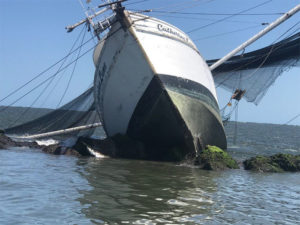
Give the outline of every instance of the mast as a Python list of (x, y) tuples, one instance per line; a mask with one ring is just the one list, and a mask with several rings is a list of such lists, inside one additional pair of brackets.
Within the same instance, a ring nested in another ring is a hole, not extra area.
[(295, 7), (273, 22), (268, 26), (261, 31), (245, 42), (232, 51), (216, 62), (209, 67), (211, 71), (212, 71), (222, 64), (224, 63), (236, 54), (254, 42), (266, 34), (285, 21), (295, 14), (300, 11), (300, 4), (299, 4), (296, 6)]
[[(111, 25), (115, 20), (115, 16), (121, 6), (121, 3), (126, 1), (128, 0), (118, 0), (116, 1), (106, 0), (106, 2), (97, 6), (97, 8), (101, 8), (102, 9), (97, 12), (93, 12), (92, 10), (92, 15), (89, 15), (88, 11), (85, 8), (81, 0), (79, 0), (80, 3), (83, 9), (86, 16), (86, 18), (78, 22), (73, 25), (69, 26), (66, 27), (67, 31), (67, 32), (71, 32), (77, 27), (85, 23), (89, 24), (93, 27), (95, 35), (100, 39), (99, 34), (104, 31), (111, 26)], [(102, 14), (102, 15), (109, 10), (113, 10), (113, 14), (105, 17), (103, 20), (98, 21), (94, 23), (93, 19)]]

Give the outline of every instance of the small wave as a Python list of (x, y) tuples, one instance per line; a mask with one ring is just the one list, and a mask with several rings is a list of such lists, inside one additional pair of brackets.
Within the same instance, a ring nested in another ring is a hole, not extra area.
[(169, 199), (167, 203), (171, 205), (183, 206), (187, 206), (190, 204), (174, 199), (170, 199), (170, 201)]
[(300, 150), (300, 149), (284, 149), (284, 151), (295, 152), (299, 152)]
[(98, 152), (93, 150), (93, 149), (88, 146), (86, 146), (89, 151), (91, 155), (95, 156), (97, 158), (106, 158), (108, 157)]
[(36, 140), (36, 143), (41, 146), (48, 146), (60, 143), (56, 140), (52, 139), (46, 139), (44, 140)]
[(237, 145), (232, 145), (227, 147), (229, 148), (227, 149), (239, 149), (241, 147)]

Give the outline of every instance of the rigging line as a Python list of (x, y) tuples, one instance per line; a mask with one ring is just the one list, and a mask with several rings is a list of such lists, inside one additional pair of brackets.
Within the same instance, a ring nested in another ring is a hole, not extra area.
[(147, 1), (151, 1), (149, 0), (141, 0), (139, 1), (133, 2), (125, 4), (124, 5), (125, 7), (129, 5), (132, 5), (142, 3)]
[(82, 57), (95, 48), (95, 46), (94, 46), (90, 48), (80, 56), (76, 59), (68, 64), (59, 71), (57, 72), (56, 73), (45, 80), (41, 82), (32, 89), (20, 97), (12, 103), (8, 105), (1, 109), (0, 108), (0, 112), (1, 112), (5, 110), (9, 107), (13, 105), (32, 92), (45, 83), (52, 78), (56, 76), (60, 72), (64, 70), (72, 64), (77, 60)]
[[(298, 22), (291, 27), (281, 35), (275, 40), (271, 43), (271, 45), (274, 44), (282, 38), (291, 30), (300, 23), (300, 21)], [(239, 67), (233, 70), (227, 72), (234, 72), (252, 63), (253, 62), (254, 62), (259, 59), (261, 59), (267, 55), (269, 54), (267, 53), (263, 55), (258, 58), (254, 59), (246, 64)], [(225, 82), (231, 77), (229, 75), (228, 78), (224, 78), (226, 79), (222, 81), (217, 87), (217, 88)], [(276, 50), (281, 47), (285, 45), (287, 43), (283, 43), (281, 45), (277, 46), (277, 48), (273, 50)], [(296, 32), (295, 30), (294, 32)]]
[[(265, 53), (267, 54), (264, 54), (258, 58), (256, 58), (249, 62), (244, 65), (241, 66), (233, 70), (229, 71), (228, 70), (228, 74), (230, 72), (234, 72), (252, 63), (253, 62), (254, 62), (267, 56), (270, 53)], [(271, 43), (271, 45), (274, 44), (282, 38), (291, 30), (300, 23), (300, 21), (298, 22), (291, 27), (281, 35), (275, 40)], [(218, 88), (222, 85), (228, 80), (232, 77), (230, 75), (226, 78), (220, 83), (215, 87)], [(276, 46), (278, 47), (273, 50), (275, 51), (279, 48), (285, 45), (287, 43), (281, 43), (283, 44)]]
[[(67, 70), (64, 70), (64, 72), (63, 70), (61, 74), (60, 72), (60, 75), (56, 82), (49, 93), (48, 94), (44, 101), (43, 102), (40, 106), (39, 108), (42, 108), (45, 104), (49, 98), (50, 96), (53, 92), (57, 86), (58, 84), (61, 80)], [(72, 60), (74, 59), (73, 57)]]
[[(24, 111), (20, 113), (19, 117), (13, 122), (8, 126), (11, 127), (15, 125), (22, 117), (27, 114), (27, 113), (32, 107), (40, 98), (46, 91), (53, 81), (55, 77), (53, 77), (48, 83), (45, 87), (40, 93), (37, 97), (32, 103), (29, 107), (27, 107)], [(72, 51), (80, 37), (81, 36), (84, 29), (83, 28), (80, 32), (80, 33), (73, 44), (69, 52), (70, 53)], [(60, 66), (58, 70), (60, 70), (62, 66), (63, 66), (67, 59), (66, 57), (65, 59)]]
[(220, 19), (216, 21), (202, 26), (197, 28), (195, 28), (187, 32), (187, 34), (189, 34), (199, 30), (207, 27), (218, 23), (238, 15), (248, 11), (252, 10), (268, 3), (274, 0), (269, 0), (267, 1), (266, 1), (253, 7), (249, 8), (245, 10), (243, 10), (237, 13)]
[(88, 31), (90, 34), (95, 45), (98, 43), (95, 41), (95, 36), (91, 33), (93, 32)]
[(287, 35), (288, 33), (289, 32), (298, 25), (300, 24), (300, 21), (299, 21), (296, 23), (281, 35), (274, 41), (272, 42), (274, 43), (280, 40), (280, 39), (284, 40), (282, 39), (287, 38), (289, 37), (284, 37), (284, 35), (290, 36), (291, 36), (297, 32), (300, 28), (296, 28), (296, 30), (291, 33), (292, 34)]
[[(156, 16), (169, 17), (169, 18), (186, 19), (196, 20), (211, 21), (216, 21), (216, 19), (201, 18), (199, 17), (188, 17), (180, 16), (176, 16), (161, 14), (157, 13), (159, 14), (156, 14)], [(248, 21), (234, 20), (228, 20), (223, 22), (241, 23), (251, 23), (256, 24), (260, 23), (261, 25), (261, 22)]]
[[(20, 86), (16, 89), (3, 98), (1, 100), (0, 98), (0, 102), (1, 102), (8, 98), (22, 89), (30, 83), (32, 82), (44, 74), (58, 64), (64, 60), (70, 55), (72, 54), (79, 49), (80, 46), (73, 51), (65, 56), (55, 63), (53, 64), (49, 67), (38, 74), (30, 80), (24, 84)], [(92, 39), (92, 38), (88, 40), (82, 45), (84, 45), (91, 41)]]
[[(44, 93), (43, 90), (33, 102), (30, 106), (31, 107), (27, 107), (24, 111), (20, 113), (19, 117), (13, 122), (11, 123), (10, 124), (8, 127), (12, 127), (15, 126), (16, 123), (23, 117), (25, 117), (23, 116), (27, 114), (27, 113), (37, 101), (42, 95)], [(47, 86), (46, 84), (46, 88), (44, 90), (49, 86), (49, 82)]]
[[(257, 72), (259, 68), (261, 68), (266, 61), (270, 56), (274, 50), (278, 49), (279, 48), (274, 49), (275, 45), (273, 45), (269, 52), (263, 61), (255, 71), (251, 74), (249, 75), (251, 76)], [(300, 23), (300, 21), (294, 25), (286, 31), (276, 39), (273, 43), (277, 42), (278, 41), (285, 35), (294, 27), (299, 23)], [(251, 89), (253, 88), (255, 84), (254, 84), (249, 88)], [(266, 84), (265, 83), (264, 88), (268, 85)], [(258, 77), (257, 77), (256, 81), (260, 78)]]
[(196, 15), (213, 16), (247, 16), (257, 16), (259, 15), (264, 16), (268, 15), (272, 16), (277, 15), (282, 15), (285, 13), (241, 13), (237, 14), (229, 13), (214, 13), (196, 12), (183, 12), (171, 11), (167, 11), (153, 10), (150, 12), (157, 13), (175, 14), (188, 15)]
[[(56, 119), (56, 122), (55, 120), (52, 124), (51, 122), (47, 127), (44, 127), (38, 131), (43, 131), (45, 130), (54, 124), (58, 122), (63, 120), (64, 119), (63, 117), (69, 112), (67, 111), (62, 115), (61, 116), (61, 117)], [(121, 27), (117, 29), (109, 35), (108, 35), (104, 38), (99, 41), (98, 43), (100, 43), (104, 41), (105, 41), (111, 37), (120, 30), (124, 28)], [(74, 102), (69, 106), (71, 107), (77, 103), (75, 102)], [(94, 46), (90, 49), (87, 51), (91, 51), (95, 46), (96, 48), (96, 45)], [(61, 107), (59, 108), (61, 108), (65, 106), (65, 105)], [(83, 53), (85, 54), (88, 52)], [(74, 62), (73, 60), (72, 64)], [(1, 108), (0, 111), (1, 113)]]
[[(39, 132), (47, 131), (47, 129), (48, 129), (53, 125), (59, 122), (60, 121), (64, 121), (68, 119), (68, 118), (65, 119), (66, 116), (68, 116), (69, 110), (75, 105), (79, 103), (76, 101), (74, 101), (78, 98), (82, 97), (84, 95), (82, 94), (87, 95), (87, 93), (86, 92), (90, 89), (86, 89), (88, 90), (84, 92), (79, 96), (70, 102), (59, 108), (65, 111), (62, 115), (59, 115), (61, 116), (57, 118), (51, 123), (50, 123), (46, 126), (40, 127)], [(67, 108), (65, 107), (68, 106)], [(54, 111), (55, 113), (55, 110)]]
[[(40, 107), (44, 106), (45, 103), (53, 92), (54, 90), (55, 89), (62, 78), (64, 74), (66, 71), (65, 69), (62, 74), (61, 72), (61, 75), (60, 76), (51, 90), (44, 101)], [(93, 32), (90, 32), (91, 36), (93, 39), (94, 45), (96, 46), (98, 44), (95, 40), (95, 36), (91, 33)], [(83, 25), (83, 29), (84, 31), (84, 27)]]
[[(59, 102), (56, 107), (57, 108), (58, 108), (66, 94), (66, 93), (68, 90), (72, 79), (74, 74), (75, 69), (77, 65), (77, 63), (78, 61), (79, 60), (76, 60), (73, 66), (73, 68), (70, 78), (69, 78), (67, 86)], [(84, 34), (81, 41), (81, 47), (83, 42), (87, 31), (85, 30)], [(77, 59), (78, 59), (79, 56), (81, 52), (81, 48), (79, 48), (77, 56)]]
[(236, 145), (237, 138), (238, 128), (238, 102), (236, 103), (235, 120), (234, 133), (234, 137), (233, 144)]
[[(65, 69), (59, 78), (58, 81), (57, 81), (52, 89), (46, 97), (44, 101), (43, 102), (40, 107), (42, 107), (48, 99), (56, 87), (58, 83), (64, 74), (66, 70)], [(80, 33), (77, 38), (75, 42), (73, 44), (70, 50), (69, 49), (69, 53), (71, 53), (75, 46), (77, 42), (80, 38), (82, 34), (82, 33), (84, 30), (84, 25), (82, 29), (81, 29)], [(50, 85), (51, 85), (54, 80), (55, 77), (53, 77), (46, 88), (44, 90), (45, 93), (46, 91)], [(65, 59), (60, 66), (57, 71), (60, 70), (67, 60), (67, 58), (65, 58)]]
[(198, 5), (202, 1), (204, 0), (196, 0), (196, 3), (195, 0), (188, 0), (180, 3), (171, 4), (173, 5), (168, 4), (167, 6), (163, 6), (155, 9), (141, 10), (130, 9), (128, 10), (140, 11), (140, 12), (142, 11), (150, 13), (154, 10), (158, 9), (169, 8), (173, 7), (173, 8), (177, 7), (178, 8), (178, 7), (183, 5), (187, 5), (187, 3), (191, 3), (193, 2), (195, 3), (189, 6), (183, 7), (184, 8), (180, 7), (180, 8), (173, 12), (176, 12), (184, 10), (184, 9), (194, 7), (196, 5)]
[(240, 29), (235, 30), (228, 32), (221, 33), (214, 35), (208, 36), (201, 38), (200, 38), (193, 40), (194, 42), (207, 39), (213, 38), (226, 35), (229, 34), (235, 33), (238, 32), (247, 30), (255, 28), (262, 26), (263, 25), (254, 25), (256, 26), (252, 26)]
[(295, 116), (291, 119), (282, 125), (287, 125), (295, 120), (300, 117), (300, 112), (299, 114)]

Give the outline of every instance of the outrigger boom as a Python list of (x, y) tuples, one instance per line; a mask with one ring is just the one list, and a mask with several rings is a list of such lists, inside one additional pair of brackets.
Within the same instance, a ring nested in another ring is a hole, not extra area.
[(54, 136), (61, 135), (74, 132), (77, 131), (85, 130), (94, 128), (102, 126), (102, 124), (100, 123), (96, 123), (92, 124), (81, 126), (70, 128), (60, 130), (44, 133), (32, 135), (24, 136), (18, 136), (13, 138), (28, 139), (36, 139), (41, 138)]

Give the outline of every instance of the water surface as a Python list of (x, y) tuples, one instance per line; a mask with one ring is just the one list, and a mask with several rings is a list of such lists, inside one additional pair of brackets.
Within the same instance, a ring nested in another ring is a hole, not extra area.
[[(133, 160), (115, 159), (78, 158), (70, 156), (57, 156), (45, 154), (39, 150), (24, 148), (14, 148), (7, 150), (0, 150), (0, 224), (299, 224), (300, 218), (300, 173), (282, 173), (278, 174), (249, 172), (242, 169), (219, 172), (202, 171), (191, 165)], [(230, 145), (229, 152), (240, 161), (258, 153), (267, 154), (282, 152), (300, 154), (300, 128), (287, 126), (246, 124), (248, 129), (240, 126), (236, 146), (232, 142), (233, 131), (230, 126), (227, 131)]]

